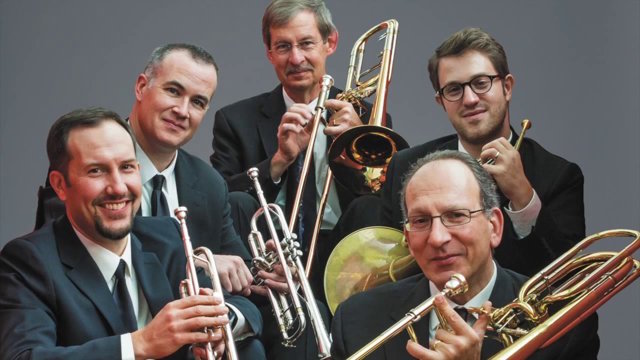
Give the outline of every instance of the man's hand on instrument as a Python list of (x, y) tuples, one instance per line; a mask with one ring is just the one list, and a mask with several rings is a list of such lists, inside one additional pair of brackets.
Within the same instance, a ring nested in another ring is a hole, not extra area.
[(279, 179), (289, 166), (295, 161), (299, 154), (307, 148), (310, 138), (312, 119), (313, 121), (313, 114), (305, 104), (293, 104), (282, 117), (277, 134), (278, 148), (271, 162), (271, 178), (275, 180)]
[(493, 177), (501, 191), (511, 201), (511, 209), (516, 211), (521, 209), (528, 205), (533, 196), (533, 189), (524, 172), (520, 154), (505, 138), (501, 137), (486, 144), (482, 147), (481, 158), (483, 163), (490, 159), (495, 159), (493, 164), (482, 165)]
[(250, 295), (251, 291), (250, 287), (253, 281), (253, 277), (250, 271), (246, 265), (243, 259), (238, 256), (232, 255), (221, 255), (214, 255), (214, 259), (218, 273), (221, 285), (224, 289), (233, 294), (241, 294), (245, 296)]
[(363, 123), (351, 103), (345, 101), (334, 99), (328, 99), (325, 103), (326, 108), (334, 111), (333, 115), (329, 118), (328, 125), (324, 131), (325, 134), (331, 136), (337, 136), (341, 134), (345, 131), (355, 126), (362, 125)]
[[(259, 286), (257, 285), (252, 285), (250, 289), (254, 292), (267, 297), (267, 287), (280, 293), (286, 294), (290, 290), (285, 277), (283, 266), (280, 264), (275, 264), (273, 273), (261, 270), (256, 275), (264, 280), (264, 285)], [(266, 242), (266, 246), (269, 251), (275, 251), (275, 244), (272, 239)], [(296, 279), (297, 273), (296, 268), (290, 266), (289, 269), (293, 279)]]
[[(409, 354), (418, 359), (480, 359), (483, 337), (490, 318), (485, 314), (481, 314), (472, 327), (468, 325), (448, 303), (442, 295), (437, 295), (434, 302), (437, 309), (452, 328), (453, 333), (450, 333), (443, 329), (438, 329), (435, 335), (435, 339), (430, 340), (430, 348), (428, 349), (412, 341), (408, 341), (406, 348)], [(490, 302), (486, 302), (482, 307), (488, 312), (491, 307)]]
[(131, 334), (134, 351), (136, 358), (163, 358), (173, 353), (184, 345), (211, 342), (217, 350), (222, 342), (221, 354), (224, 350), (224, 341), (220, 331), (207, 334), (202, 331), (203, 328), (217, 328), (228, 324), (227, 314), (228, 310), (226, 306), (222, 304), (222, 299), (219, 295), (215, 295), (211, 289), (201, 289), (200, 294), (173, 301), (164, 306), (148, 325), (136, 331)]

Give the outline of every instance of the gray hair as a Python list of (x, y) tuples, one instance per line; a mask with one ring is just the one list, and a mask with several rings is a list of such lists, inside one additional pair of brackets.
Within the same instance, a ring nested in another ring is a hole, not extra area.
[(186, 51), (194, 60), (204, 64), (212, 65), (218, 73), (218, 67), (212, 55), (202, 48), (196, 45), (183, 43), (173, 43), (161, 46), (153, 50), (143, 71), (145, 75), (151, 79), (154, 78), (157, 67), (164, 59), (167, 55), (175, 51)]
[(486, 215), (490, 214), (492, 208), (499, 207), (499, 198), (497, 194), (497, 188), (495, 182), (491, 176), (482, 166), (479, 162), (468, 154), (459, 151), (449, 150), (442, 150), (431, 153), (415, 162), (403, 179), (401, 194), (402, 213), (405, 220), (407, 217), (406, 194), (407, 187), (409, 182), (422, 167), (429, 163), (440, 160), (456, 160), (461, 162), (469, 168), (473, 174), (480, 188), (480, 199)]
[(294, 16), (303, 11), (308, 11), (314, 14), (318, 29), (322, 37), (325, 42), (331, 34), (337, 30), (332, 21), (331, 14), (322, 0), (273, 0), (266, 9), (262, 19), (262, 34), (264, 43), (270, 50), (271, 44), (271, 39), (270, 28), (273, 26), (277, 27), (286, 25)]

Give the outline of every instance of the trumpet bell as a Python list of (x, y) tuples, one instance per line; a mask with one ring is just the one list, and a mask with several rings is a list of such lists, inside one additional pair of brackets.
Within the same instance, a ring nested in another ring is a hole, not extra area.
[(334, 314), (338, 305), (352, 295), (375, 287), (381, 284), (413, 274), (418, 273), (419, 269), (409, 251), (402, 232), (394, 228), (386, 227), (368, 227), (356, 231), (343, 239), (334, 249), (327, 262), (324, 278), (324, 285), (327, 301), (330, 311)]

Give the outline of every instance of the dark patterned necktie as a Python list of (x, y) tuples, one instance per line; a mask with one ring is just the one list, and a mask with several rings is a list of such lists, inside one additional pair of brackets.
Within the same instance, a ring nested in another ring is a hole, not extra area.
[(163, 186), (165, 179), (163, 175), (157, 174), (152, 178), (153, 184), (153, 190), (151, 196), (151, 216), (170, 216), (170, 213), (166, 197), (162, 191)]
[(126, 265), (125, 261), (121, 259), (119, 264), (115, 272), (115, 282), (113, 290), (113, 298), (120, 311), (121, 318), (128, 332), (132, 332), (137, 330), (137, 323), (133, 306), (127, 287), (125, 277), (125, 271)]
[[(300, 209), (298, 215), (298, 239), (304, 252), (306, 253), (307, 247), (310, 243), (317, 215), (316, 202), (316, 189), (315, 170), (313, 158), (312, 159), (304, 190), (301, 201)], [(295, 163), (296, 171), (296, 186), (298, 186), (306, 152), (307, 151), (300, 153)]]

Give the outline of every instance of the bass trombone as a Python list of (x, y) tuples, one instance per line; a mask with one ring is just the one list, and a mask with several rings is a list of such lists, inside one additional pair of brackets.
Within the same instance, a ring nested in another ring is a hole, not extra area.
[[(250, 168), (247, 173), (252, 182), (261, 206), (251, 218), (251, 233), (249, 237), (249, 244), (253, 257), (252, 273), (256, 274), (261, 270), (273, 273), (275, 264), (281, 264), (288, 288), (288, 297), (280, 293), (276, 295), (271, 289), (267, 288), (268, 296), (272, 306), (285, 346), (293, 346), (294, 341), (304, 332), (306, 325), (306, 318), (302, 306), (302, 301), (306, 302), (309, 319), (315, 333), (319, 359), (330, 359), (330, 352), (331, 342), (300, 259), (302, 253), (296, 240), (296, 235), (292, 233), (287, 226), (285, 217), (279, 205), (267, 203), (258, 179), (260, 171), (256, 168)], [(263, 237), (258, 228), (257, 221), (263, 215), (268, 227), (269, 234), (275, 245), (275, 251), (268, 251)], [(273, 220), (274, 215), (278, 221), (283, 234), (282, 240), (279, 236)], [(297, 282), (290, 269), (290, 265), (294, 267), (297, 273)], [(302, 291), (302, 296), (298, 292), (298, 285)]]
[[(187, 207), (179, 207), (175, 209), (174, 213), (179, 223), (187, 262), (186, 267), (186, 279), (181, 281), (180, 286), (180, 293), (182, 297), (192, 296), (198, 294), (200, 289), (197, 274), (196, 268), (202, 268), (211, 280), (213, 291), (224, 299), (223, 293), (213, 255), (209, 249), (205, 247), (199, 247), (194, 250), (191, 243), (186, 223)], [(237, 360), (238, 356), (234, 341), (230, 324), (226, 323), (222, 329), (225, 346), (225, 352), (227, 360)], [(204, 343), (207, 360), (215, 360), (217, 355), (213, 348), (211, 343)], [(213, 329), (206, 329), (202, 330), (207, 333), (212, 333)], [(221, 304), (224, 305), (223, 299)]]

